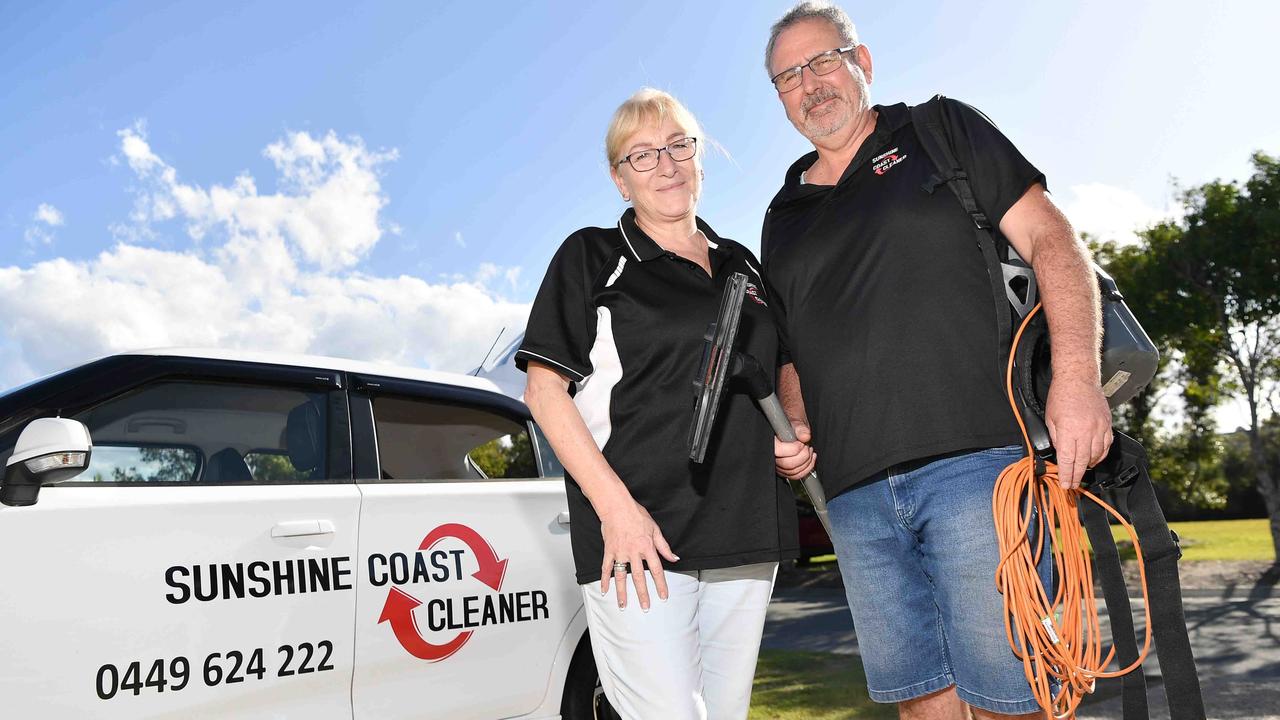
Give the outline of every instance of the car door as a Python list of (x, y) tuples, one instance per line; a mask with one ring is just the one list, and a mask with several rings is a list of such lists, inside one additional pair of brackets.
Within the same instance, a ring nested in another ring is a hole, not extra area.
[(94, 442), (89, 468), (70, 481), (42, 488), (35, 506), (0, 508), (0, 602), (6, 625), (0, 636), (0, 694), (10, 717), (66, 717), (349, 718), (359, 495), (351, 480), (347, 408), (337, 372), (181, 359), (151, 360), (144, 378), (125, 365), (59, 397), (39, 415), (58, 411), (87, 425)]
[[(523, 405), (498, 393), (391, 379), (356, 377), (351, 398), (357, 481), (363, 494), (360, 545), (364, 563), (357, 589), (355, 709), (356, 718), (510, 718), (535, 710), (547, 694), (552, 665), (581, 599), (573, 575), (563, 478), (540, 478), (527, 411)], [(361, 444), (377, 450), (362, 461)]]

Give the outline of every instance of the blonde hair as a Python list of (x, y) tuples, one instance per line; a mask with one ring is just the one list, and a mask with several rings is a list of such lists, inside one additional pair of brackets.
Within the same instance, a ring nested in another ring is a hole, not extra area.
[(669, 117), (683, 128), (689, 136), (699, 138), (698, 151), (703, 147), (702, 130), (693, 114), (670, 93), (644, 86), (619, 106), (615, 112), (607, 130), (605, 141), (606, 156), (611, 168), (622, 160), (624, 152), (623, 143), (639, 129), (660, 124)]

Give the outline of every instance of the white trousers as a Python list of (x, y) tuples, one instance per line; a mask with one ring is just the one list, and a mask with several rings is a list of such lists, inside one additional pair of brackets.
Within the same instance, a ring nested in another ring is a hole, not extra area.
[(598, 581), (581, 586), (593, 652), (604, 692), (613, 708), (626, 720), (741, 720), (747, 716), (764, 621), (778, 566), (777, 561), (729, 568), (688, 572), (665, 572), (670, 598), (660, 600), (649, 576), (650, 611), (642, 612), (630, 575), (627, 581), (627, 607), (619, 610), (613, 582), (607, 595), (601, 595)]

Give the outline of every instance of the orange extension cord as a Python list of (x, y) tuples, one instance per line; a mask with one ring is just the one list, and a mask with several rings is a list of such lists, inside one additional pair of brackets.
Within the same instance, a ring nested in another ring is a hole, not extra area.
[[(1068, 491), (1059, 486), (1056, 464), (1046, 463), (1046, 474), (1036, 478), (1032, 446), (1014, 400), (1012, 385), (1013, 359), (1024, 331), (1041, 306), (1037, 304), (1025, 319), (1015, 336), (1005, 379), (1010, 403), (1027, 445), (1028, 455), (1007, 467), (997, 479), (992, 506), (1001, 555), (994, 580), (1004, 599), (1006, 632), (1012, 650), (1023, 662), (1026, 677), (1046, 718), (1072, 718), (1084, 695), (1094, 691), (1096, 678), (1121, 676), (1137, 668), (1144, 661), (1152, 642), (1145, 570), (1136, 531), (1114, 508), (1084, 488)], [(1123, 526), (1132, 539), (1137, 554), (1144, 604), (1146, 638), (1139, 657), (1131, 666), (1110, 672), (1104, 671), (1115, 655), (1114, 646), (1103, 656), (1090, 553), (1078, 511), (1081, 496), (1101, 506)], [(1058, 580), (1058, 591), (1050, 602), (1036, 569), (1044, 544), (1031, 548), (1028, 536), (1034, 506), (1040, 513), (1038, 538), (1051, 531), (1051, 546)], [(1061, 684), (1056, 697), (1053, 693), (1052, 683)]]

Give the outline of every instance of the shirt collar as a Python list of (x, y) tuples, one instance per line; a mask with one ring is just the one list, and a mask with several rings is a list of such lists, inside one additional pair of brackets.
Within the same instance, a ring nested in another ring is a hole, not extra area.
[[(892, 135), (910, 121), (910, 110), (904, 103), (897, 103), (889, 106), (875, 105), (872, 109), (877, 112), (876, 126), (864, 142), (841, 178), (841, 181), (860, 166), (867, 156), (890, 141)], [(799, 177), (815, 163), (819, 155), (814, 150), (803, 156), (790, 166), (785, 176), (784, 187), (788, 196), (803, 196), (826, 189), (825, 186), (806, 186), (801, 184)]]
[[(638, 261), (644, 262), (663, 256), (667, 252), (644, 232), (638, 225), (634, 208), (628, 208), (618, 221), (618, 225), (630, 254)], [(710, 249), (715, 250), (720, 249), (724, 242), (705, 221), (695, 216), (696, 227), (706, 236)]]

